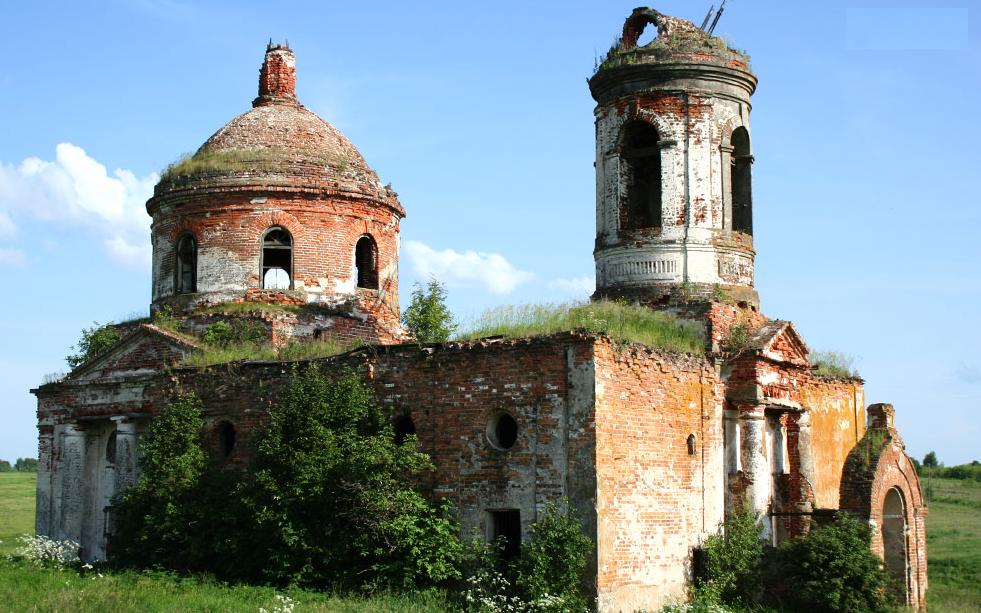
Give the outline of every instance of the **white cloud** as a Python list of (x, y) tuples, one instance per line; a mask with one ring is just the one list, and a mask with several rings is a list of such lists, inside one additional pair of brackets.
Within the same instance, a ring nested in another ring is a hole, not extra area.
[(549, 281), (547, 285), (549, 289), (560, 292), (576, 296), (591, 295), (595, 289), (595, 279), (591, 276), (582, 276), (569, 279), (560, 278)]
[(24, 254), (20, 251), (15, 249), (0, 249), (0, 267), (20, 267), (24, 265), (26, 261)]
[(512, 292), (520, 285), (534, 279), (534, 274), (516, 268), (501, 255), (496, 253), (486, 253), (469, 250), (461, 253), (451, 249), (438, 251), (420, 242), (407, 240), (403, 250), (411, 262), (417, 274), (422, 277), (434, 276), (449, 286), (480, 286), (494, 294), (506, 294)]
[(155, 172), (139, 179), (130, 170), (116, 169), (110, 176), (105, 166), (87, 155), (83, 149), (69, 143), (57, 144), (54, 162), (32, 157), (24, 160), (17, 166), (0, 163), (0, 234), (5, 218), (13, 228), (11, 217), (28, 217), (48, 222), (64, 223), (82, 226), (100, 236), (109, 255), (124, 265), (147, 267), (150, 261), (149, 219), (144, 206), (159, 178)]

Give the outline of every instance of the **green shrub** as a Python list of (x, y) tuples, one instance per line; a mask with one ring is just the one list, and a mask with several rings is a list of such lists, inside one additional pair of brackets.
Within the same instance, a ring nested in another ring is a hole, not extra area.
[(259, 344), (266, 340), (267, 332), (262, 323), (249, 319), (237, 319), (231, 322), (220, 320), (208, 325), (201, 337), (202, 341), (214, 347), (225, 348), (237, 344), (243, 345), (254, 344)]
[(295, 372), (279, 404), (271, 410), (268, 425), (259, 433), (256, 458), (252, 470), (255, 479), (245, 487), (244, 502), (253, 518), (251, 563), (258, 565), (253, 569), (265, 581), (344, 588), (425, 586), (459, 577), (459, 559), (462, 553), (458, 525), (445, 506), (432, 505), (412, 488), (411, 479), (433, 469), (430, 458), (416, 449), (414, 436), (397, 445), (389, 418), (377, 405), (372, 394), (352, 372), (329, 379), (313, 365)]
[(121, 338), (120, 331), (110, 323), (103, 325), (93, 321), (93, 327), (82, 329), (82, 335), (78, 343), (74, 346), (77, 352), (66, 356), (66, 361), (70, 368), (75, 369), (84, 362), (94, 357), (104, 353), (118, 342)]
[(13, 472), (14, 468), (11, 465), (9, 461), (4, 460), (0, 460), (0, 473), (5, 472)]
[(431, 278), (425, 290), (418, 282), (414, 287), (410, 303), (403, 313), (402, 322), (406, 327), (416, 338), (420, 343), (441, 343), (447, 341), (457, 328), (452, 315), (445, 303), (447, 295), (445, 288), (437, 279)]
[(893, 610), (897, 604), (891, 601), (890, 580), (879, 559), (870, 549), (872, 535), (870, 525), (840, 512), (832, 524), (815, 528), (805, 537), (791, 540), (783, 544), (776, 553), (774, 566), (768, 574), (769, 591), (772, 602), (790, 610), (820, 613), (832, 613), (844, 611), (851, 613), (886, 613)]
[(860, 375), (854, 367), (854, 357), (843, 353), (830, 351), (811, 351), (808, 356), (816, 375), (821, 376), (839, 378), (856, 378)]
[(116, 529), (111, 544), (112, 555), (116, 563), (139, 566), (158, 566), (181, 569), (189, 567), (188, 560), (196, 545), (196, 512), (206, 466), (206, 455), (201, 446), (201, 429), (204, 423), (199, 399), (191, 394), (181, 394), (152, 422), (142, 443), (139, 464), (141, 475), (137, 483), (114, 501), (113, 507)]
[(580, 521), (568, 507), (568, 501), (564, 501), (564, 509), (560, 510), (555, 504), (549, 504), (544, 513), (531, 527), (531, 539), (522, 545), (520, 558), (516, 560), (516, 583), (525, 600), (529, 602), (540, 602), (547, 597), (552, 597), (544, 611), (588, 611), (587, 593), (584, 587), (586, 567), (593, 549), (593, 541), (584, 534)]
[(756, 602), (761, 590), (761, 569), (764, 548), (763, 527), (757, 521), (755, 513), (747, 508), (731, 514), (717, 535), (708, 536), (704, 545), (706, 552), (706, 575), (699, 586), (701, 599), (711, 602), (716, 596), (721, 604), (747, 606)]
[(731, 328), (728, 335), (722, 344), (723, 351), (733, 353), (738, 353), (749, 347), (752, 337), (751, 331), (747, 325), (743, 324), (737, 324)]

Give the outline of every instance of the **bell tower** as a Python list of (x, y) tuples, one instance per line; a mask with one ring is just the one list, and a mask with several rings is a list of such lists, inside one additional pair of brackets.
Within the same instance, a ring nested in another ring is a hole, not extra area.
[[(688, 21), (670, 17), (648, 8), (637, 8), (626, 20), (621, 38), (611, 50), (588, 83), (595, 102), (597, 232), (594, 252), (597, 287), (595, 298), (626, 298), (650, 305), (664, 304), (674, 297), (686, 300), (714, 300), (724, 294), (746, 308), (759, 309), (759, 299), (754, 287), (754, 268), (750, 99), (758, 81), (748, 67), (748, 57)], [(638, 40), (647, 26), (657, 27), (657, 36), (646, 46), (638, 46)]]

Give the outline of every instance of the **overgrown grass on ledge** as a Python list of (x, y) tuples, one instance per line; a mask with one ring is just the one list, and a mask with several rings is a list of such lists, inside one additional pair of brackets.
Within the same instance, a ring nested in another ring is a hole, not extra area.
[(189, 354), (182, 361), (182, 366), (195, 367), (204, 367), (245, 360), (252, 361), (292, 361), (325, 357), (340, 354), (360, 346), (362, 343), (344, 343), (333, 340), (320, 340), (307, 342), (292, 342), (279, 348), (269, 343), (242, 343), (232, 344), (222, 347), (207, 345), (200, 351)]
[(809, 354), (809, 359), (814, 369), (814, 374), (819, 376), (841, 378), (858, 378), (860, 373), (853, 367), (854, 357), (843, 353), (830, 351), (811, 351)]
[(705, 332), (701, 323), (685, 320), (644, 307), (609, 301), (591, 303), (578, 303), (502, 306), (487, 311), (477, 318), (465, 331), (458, 335), (458, 339), (471, 339), (492, 336), (519, 337), (549, 334), (563, 331), (582, 330), (606, 335), (619, 342), (635, 342), (672, 351), (688, 353), (703, 353), (705, 348)]
[(205, 314), (242, 314), (257, 313), (298, 312), (306, 306), (287, 304), (256, 302), (229, 302), (206, 307), (199, 312)]
[(237, 149), (235, 150), (200, 150), (193, 154), (186, 154), (170, 165), (161, 174), (161, 181), (168, 181), (201, 173), (236, 171), (264, 171), (275, 170), (285, 163), (299, 162), (333, 168), (341, 174), (348, 168), (348, 162), (339, 156), (328, 156), (305, 150)]

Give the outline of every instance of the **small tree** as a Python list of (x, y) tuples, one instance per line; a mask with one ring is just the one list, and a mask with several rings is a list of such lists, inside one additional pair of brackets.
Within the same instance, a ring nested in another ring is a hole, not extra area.
[(200, 434), (203, 423), (200, 400), (194, 394), (181, 394), (158, 416), (152, 421), (148, 433), (141, 444), (140, 479), (134, 486), (114, 501), (115, 533), (111, 544), (114, 561), (140, 566), (160, 565), (170, 568), (187, 568), (190, 553), (197, 546), (195, 510), (206, 465), (206, 455), (202, 448)]
[(922, 464), (923, 467), (928, 468), (935, 468), (939, 466), (939, 464), (936, 453), (933, 451), (929, 451), (924, 457)]
[(259, 434), (253, 481), (246, 490), (245, 503), (256, 523), (250, 533), (254, 547), (247, 558), (260, 566), (252, 571), (267, 581), (339, 588), (372, 587), (417, 587), (459, 577), (458, 563), (462, 552), (458, 524), (447, 514), (448, 509), (431, 504), (412, 488), (412, 478), (433, 468), (428, 456), (417, 451), (414, 435), (397, 444), (389, 416), (380, 409), (371, 393), (353, 372), (328, 379), (312, 364), (306, 370), (295, 372), (279, 404), (271, 410), (268, 426)]
[(750, 606), (755, 602), (760, 591), (761, 569), (764, 548), (763, 533), (763, 526), (757, 522), (755, 513), (750, 509), (742, 509), (732, 514), (718, 534), (707, 537), (704, 547), (706, 551), (706, 578), (699, 587), (718, 598), (723, 604)]
[(770, 574), (771, 593), (781, 593), (780, 604), (789, 610), (828, 613), (843, 611), (854, 613), (886, 613), (893, 610), (894, 603), (890, 602), (889, 579), (880, 559), (871, 551), (871, 527), (845, 513), (840, 512), (832, 524), (814, 529), (807, 536), (783, 543), (777, 553), (775, 569)]
[(0, 460), (0, 473), (7, 472), (11, 472), (14, 470), (9, 461), (4, 460)]
[(531, 540), (522, 545), (521, 557), (516, 561), (517, 571), (517, 585), (528, 602), (541, 602), (548, 597), (553, 598), (544, 609), (550, 611), (585, 611), (589, 609), (586, 591), (584, 587), (585, 571), (593, 545), (591, 539), (584, 534), (580, 521), (568, 508), (561, 510), (553, 503), (548, 505), (543, 515), (531, 527)]
[(37, 472), (38, 464), (38, 460), (33, 458), (18, 458), (14, 465), (14, 469), (21, 472)]
[(410, 303), (403, 313), (402, 322), (415, 337), (422, 343), (439, 343), (447, 341), (457, 328), (452, 315), (445, 303), (447, 297), (447, 293), (443, 284), (433, 277), (429, 281), (425, 289), (417, 283), (414, 287)]
[(82, 335), (75, 347), (77, 353), (69, 354), (66, 358), (67, 364), (73, 369), (89, 359), (105, 352), (119, 341), (121, 336), (117, 328), (111, 324), (101, 325), (93, 321), (93, 327), (82, 329)]

